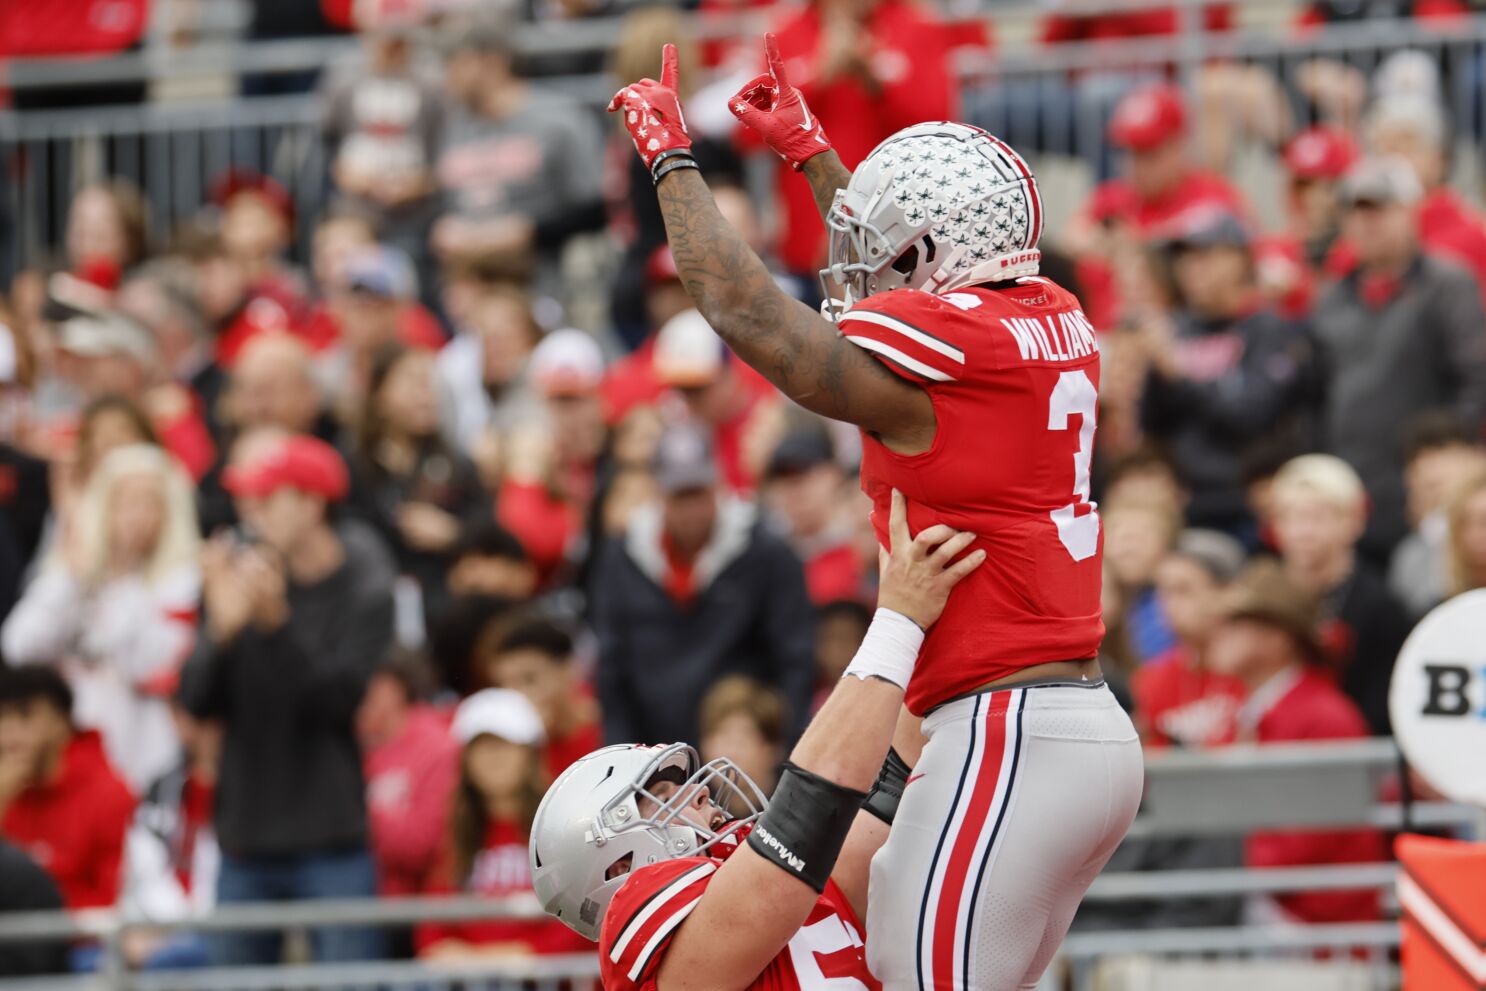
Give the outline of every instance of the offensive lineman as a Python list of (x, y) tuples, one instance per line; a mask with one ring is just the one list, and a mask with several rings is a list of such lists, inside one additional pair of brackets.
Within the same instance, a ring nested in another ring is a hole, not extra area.
[(867, 958), (873, 974), (888, 988), (1032, 989), (1055, 952), (1089, 883), (1108, 859), (1134, 817), (1144, 779), (1137, 733), (1099, 676), (1102, 534), (1088, 486), (1100, 371), (1097, 339), (1075, 296), (1037, 274), (1043, 211), (1035, 178), (1017, 152), (979, 128), (944, 121), (914, 125), (886, 140), (849, 174), (786, 74), (771, 36), (765, 43), (769, 68), (731, 98), (731, 111), (808, 179), (830, 232), (829, 259), (821, 280), (837, 311), (829, 320), (787, 296), (718, 212), (694, 162), (678, 97), (674, 47), (665, 48), (661, 82), (646, 79), (620, 90), (613, 100), (654, 180), (677, 268), (698, 309), (735, 352), (806, 409), (860, 426), (864, 445), (862, 480), (881, 541), (891, 489), (909, 497), (913, 527), (943, 524), (973, 533), (987, 557), (929, 634), (906, 700), (928, 737), (889, 840), (872, 863)]
[[(668, 746), (616, 745), (591, 753), (566, 770), (547, 791), (533, 821), (530, 845), (533, 885), (545, 910), (598, 944), (605, 991), (818, 991), (826, 980), (837, 989), (876, 987), (863, 959), (861, 919), (867, 898), (868, 862), (885, 837), (903, 787), (906, 768), (885, 759), (897, 723), (904, 722), (909, 740), (918, 733), (901, 715), (903, 696), (927, 628), (938, 618), (954, 585), (986, 559), (978, 550), (958, 558), (975, 536), (938, 525), (910, 538), (902, 495), (892, 494), (892, 552), (882, 557), (879, 609), (852, 663), (793, 751), (768, 808), (752, 782), (724, 757), (701, 766), (695, 751), (682, 743)], [(746, 800), (753, 814), (733, 820), (724, 810)]]

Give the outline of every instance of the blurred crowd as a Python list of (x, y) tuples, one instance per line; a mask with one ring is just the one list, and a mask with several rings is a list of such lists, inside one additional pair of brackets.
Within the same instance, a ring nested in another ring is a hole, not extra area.
[[(361, 53), (319, 79), (329, 170), (324, 208), (305, 216), (275, 178), (237, 168), (214, 178), (210, 204), (180, 230), (150, 231), (141, 190), (113, 177), (77, 188), (53, 262), (19, 272), (0, 305), (0, 909), (119, 906), (164, 922), (233, 902), (466, 892), (495, 896), (529, 892), (525, 833), (546, 783), (603, 742), (683, 740), (736, 761), (768, 792), (786, 749), (849, 661), (870, 622), (877, 560), (853, 433), (796, 409), (725, 349), (682, 289), (647, 178), (622, 134), (558, 88), (519, 72), (510, 19), (586, 17), (604, 4), (534, 4), (499, 19), (374, 0), (343, 13), (362, 37)], [(1129, 75), (1096, 142), (1109, 175), (1046, 241), (1043, 273), (1075, 289), (1099, 330), (1103, 365), (1094, 479), (1105, 532), (1105, 671), (1154, 749), (1388, 734), (1387, 685), (1395, 654), (1414, 623), (1439, 601), (1486, 584), (1486, 220), (1449, 174), (1466, 122), (1449, 119), (1438, 65), (1405, 51), (1381, 91), (1344, 63), (1317, 64), (1294, 85), (1219, 63), (1204, 68), (1196, 90)], [(900, 126), (961, 113), (953, 52), (992, 44), (991, 24), (949, 24), (911, 0), (821, 0), (773, 13), (784, 59), (849, 167)], [(755, 43), (691, 42), (693, 21), (668, 8), (627, 13), (610, 64), (616, 82), (656, 73), (661, 42), (679, 41), (698, 155), (721, 208), (797, 296), (813, 303), (826, 241), (804, 181), (742, 142), (718, 97), (762, 57)], [(343, 926), (312, 933), (316, 959), (471, 958), (585, 950), (556, 922), (433, 923), (396, 934)], [(1238, 845), (1128, 846), (1126, 866), (1359, 862), (1386, 856), (1380, 833), (1259, 834)], [(271, 962), (283, 951), (273, 933), (198, 935), (133, 931), (124, 949), (133, 967)], [(1276, 163), (1283, 226), (1270, 230), (1224, 170), (1226, 148), (1258, 135)], [(1044, 44), (1171, 33), (1175, 15), (1158, 9), (1047, 19)], [(1308, 922), (1366, 920), (1380, 911), (1372, 895), (1343, 892), (1216, 907)], [(1468, 3), (1311, 4), (1298, 28), (1353, 16), (1458, 18)], [(0, 946), (0, 971), (91, 966), (97, 947)]]

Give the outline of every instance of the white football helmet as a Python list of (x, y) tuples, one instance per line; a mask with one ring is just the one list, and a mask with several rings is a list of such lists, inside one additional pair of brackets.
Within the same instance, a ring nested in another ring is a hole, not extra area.
[[(757, 785), (732, 762), (722, 757), (704, 764), (693, 747), (679, 743), (666, 746), (616, 745), (600, 749), (576, 761), (553, 782), (540, 803), (531, 828), (529, 850), (533, 886), (543, 909), (582, 935), (596, 942), (607, 906), (630, 872), (662, 860), (697, 855), (761, 814), (767, 802)], [(706, 787), (714, 808), (713, 821), (704, 827), (682, 817), (700, 787)], [(664, 801), (649, 790), (659, 776), (680, 786)], [(628, 869), (609, 878), (610, 868), (629, 857)], [(646, 798), (653, 811), (642, 816), (640, 798)], [(741, 818), (725, 813), (724, 809), (742, 810)]]
[[(826, 220), (830, 233), (828, 267), (820, 272), (828, 317), (874, 293), (905, 286), (938, 294), (973, 284), (1019, 278), (1038, 273), (1043, 212), (1036, 180), (1026, 162), (1009, 145), (980, 128), (953, 122), (927, 122), (903, 129), (879, 144), (855, 170), (847, 187), (838, 191)], [(839, 287), (842, 299), (830, 299)]]

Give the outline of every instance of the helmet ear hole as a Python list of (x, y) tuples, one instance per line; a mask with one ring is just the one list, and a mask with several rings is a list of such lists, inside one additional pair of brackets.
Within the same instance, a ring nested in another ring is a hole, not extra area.
[(891, 266), (894, 270), (905, 276), (910, 275), (918, 265), (919, 250), (916, 244), (901, 255)]

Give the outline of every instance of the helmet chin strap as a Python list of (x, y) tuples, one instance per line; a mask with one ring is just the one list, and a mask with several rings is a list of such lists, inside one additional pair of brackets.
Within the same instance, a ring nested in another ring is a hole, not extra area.
[(997, 255), (968, 268), (956, 271), (955, 262), (967, 252), (966, 246), (959, 246), (948, 254), (941, 265), (927, 278), (921, 288), (926, 291), (937, 295), (967, 286), (990, 282), (1009, 281), (1039, 273), (1041, 251), (1034, 248), (1007, 254)]

